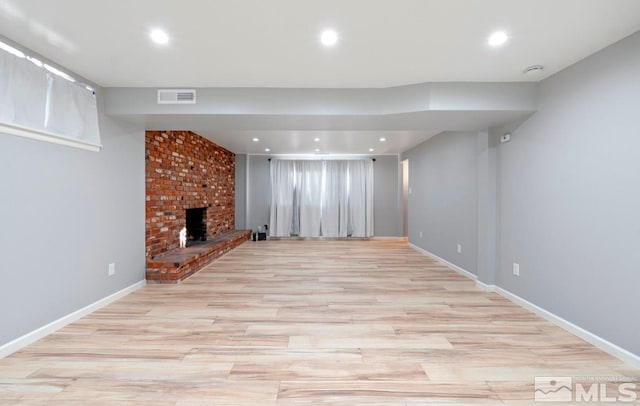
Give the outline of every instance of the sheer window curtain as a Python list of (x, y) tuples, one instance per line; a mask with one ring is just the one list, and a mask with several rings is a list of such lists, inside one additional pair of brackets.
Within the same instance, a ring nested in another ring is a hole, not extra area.
[(348, 161), (324, 161), (325, 177), (324, 188), (322, 198), (322, 217), (321, 221), (322, 229), (322, 236), (327, 237), (346, 237), (350, 234), (347, 227), (348, 223), (348, 214), (349, 184)]
[(349, 227), (352, 237), (368, 237), (373, 235), (373, 161), (349, 161), (349, 167), (350, 181), (349, 206), (348, 210), (350, 223)]
[(321, 236), (321, 225), (322, 207), (321, 203), (323, 179), (323, 161), (313, 160), (305, 160), (301, 161), (296, 161), (296, 167), (298, 174), (297, 179), (299, 179), (297, 190), (300, 197), (298, 205), (299, 209), (299, 236), (306, 237), (317, 237)]
[(288, 237), (293, 234), (297, 233), (297, 228), (293, 230), (294, 206), (295, 198), (294, 194), (295, 188), (295, 162), (286, 160), (273, 160), (270, 166), (270, 170), (272, 189), (270, 216), (270, 236), (283, 237)]
[(369, 237), (373, 235), (373, 162), (369, 160), (304, 160), (292, 161), (273, 159), (271, 163), (272, 196), (271, 205), (270, 235), (278, 237), (296, 236), (307, 237)]

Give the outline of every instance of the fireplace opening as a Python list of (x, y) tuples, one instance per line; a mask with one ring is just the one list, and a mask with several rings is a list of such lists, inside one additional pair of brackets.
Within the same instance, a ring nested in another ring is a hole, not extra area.
[(207, 208), (193, 208), (191, 209), (186, 209), (186, 219), (187, 237), (188, 241), (207, 241), (206, 209)]

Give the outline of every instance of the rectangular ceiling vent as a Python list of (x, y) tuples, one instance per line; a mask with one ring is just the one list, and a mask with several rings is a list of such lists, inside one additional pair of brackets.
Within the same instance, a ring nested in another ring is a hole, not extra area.
[(196, 89), (157, 89), (157, 104), (196, 104)]

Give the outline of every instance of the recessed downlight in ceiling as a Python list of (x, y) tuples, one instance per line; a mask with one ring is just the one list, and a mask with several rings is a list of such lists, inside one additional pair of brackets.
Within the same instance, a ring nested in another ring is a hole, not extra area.
[(490, 36), (488, 40), (488, 44), (493, 47), (498, 47), (503, 45), (508, 41), (509, 37), (506, 32), (502, 31), (499, 31), (495, 32)]
[(169, 40), (169, 36), (168, 35), (164, 30), (159, 29), (155, 29), (150, 32), (150, 37), (154, 43), (161, 45), (165, 45), (168, 44)]
[(321, 149), (317, 148), (316, 147), (315, 152), (320, 152), (320, 150)]
[(270, 149), (269, 148), (265, 148), (265, 152), (270, 152)]
[(253, 138), (252, 141), (255, 142), (259, 142), (260, 141), (259, 138), (255, 137), (257, 138)]
[(320, 40), (323, 45), (327, 47), (331, 47), (336, 45), (338, 41), (338, 35), (336, 31), (332, 29), (327, 29), (322, 32), (320, 36)]
[(374, 152), (374, 148), (369, 148), (369, 152)]
[(386, 138), (382, 137), (378, 140), (381, 142), (386, 142)]
[(320, 140), (320, 138), (316, 137), (315, 139), (314, 137), (314, 142), (319, 142)]

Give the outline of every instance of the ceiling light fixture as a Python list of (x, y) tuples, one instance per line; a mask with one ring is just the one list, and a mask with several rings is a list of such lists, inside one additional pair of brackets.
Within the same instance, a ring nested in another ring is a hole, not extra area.
[(386, 138), (382, 137), (378, 140), (381, 142), (386, 142)]
[(374, 152), (374, 148), (369, 148), (369, 152)]
[(338, 40), (338, 36), (337, 32), (331, 29), (326, 29), (321, 33), (320, 40), (323, 45), (329, 47), (335, 46), (337, 44)]
[(270, 152), (270, 149), (269, 148), (265, 148), (265, 152)]
[(319, 142), (320, 140), (320, 138), (316, 137), (315, 139), (314, 137), (314, 142)]
[(160, 29), (155, 29), (150, 32), (150, 38), (156, 43), (162, 45), (164, 45), (168, 44), (169, 40), (168, 34), (164, 31)]
[(320, 150), (321, 149), (317, 148), (316, 147), (315, 152), (320, 152)]
[(509, 36), (503, 31), (497, 31), (490, 36), (488, 40), (488, 44), (493, 47), (497, 47), (501, 46), (505, 44), (509, 38)]
[(252, 141), (255, 142), (259, 142), (260, 141), (259, 138), (253, 138)]

